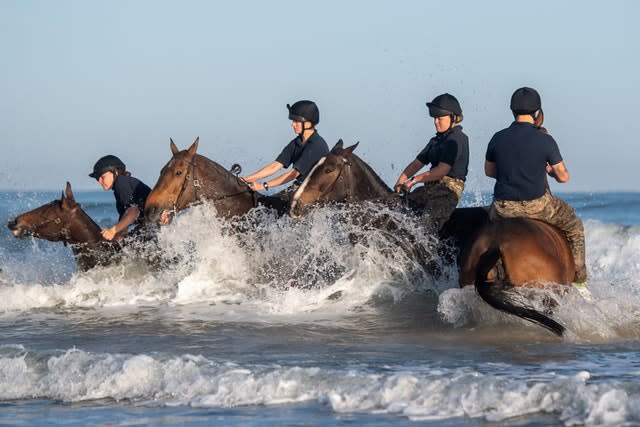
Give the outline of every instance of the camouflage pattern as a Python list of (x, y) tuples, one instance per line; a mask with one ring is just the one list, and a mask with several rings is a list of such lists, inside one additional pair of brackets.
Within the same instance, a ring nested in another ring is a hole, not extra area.
[(449, 218), (455, 209), (464, 189), (464, 180), (453, 178), (446, 176), (440, 180), (433, 182), (429, 182), (413, 191), (407, 197), (414, 208), (422, 213), (421, 220), (426, 227), (436, 231), (440, 230), (443, 225)]
[(585, 259), (585, 243), (583, 222), (576, 215), (573, 208), (567, 203), (547, 192), (543, 196), (537, 199), (525, 201), (493, 200), (490, 218), (503, 217), (526, 217), (544, 221), (556, 227), (565, 233), (573, 255), (576, 267), (575, 282), (584, 282), (587, 278)]

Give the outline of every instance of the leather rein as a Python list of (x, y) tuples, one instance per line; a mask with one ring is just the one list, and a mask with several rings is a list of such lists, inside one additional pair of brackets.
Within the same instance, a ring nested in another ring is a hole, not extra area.
[[(199, 193), (202, 188), (201, 182), (196, 175), (197, 169), (195, 158), (193, 161), (183, 160), (189, 165), (181, 189), (173, 203), (173, 208), (170, 212), (175, 215), (179, 211), (178, 204), (183, 195), (192, 188), (194, 193), (193, 201), (185, 203), (182, 209), (198, 205), (204, 203)], [(220, 196), (213, 198), (207, 198), (207, 201), (215, 202), (234, 197), (247, 193), (251, 193), (253, 196), (254, 207), (257, 206), (257, 193), (250, 188), (249, 186), (234, 175), (235, 178), (238, 184), (246, 186), (246, 190), (241, 191)]]

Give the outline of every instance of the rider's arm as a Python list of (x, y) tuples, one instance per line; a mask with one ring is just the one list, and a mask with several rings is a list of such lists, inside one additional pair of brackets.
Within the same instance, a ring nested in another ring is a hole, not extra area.
[(423, 173), (416, 175), (413, 180), (416, 184), (418, 183), (431, 182), (439, 180), (450, 172), (452, 167), (451, 165), (443, 162), (439, 162), (438, 165)]
[[(272, 179), (267, 181), (268, 188), (276, 187), (277, 186), (282, 185), (291, 181), (298, 177), (300, 175), (299, 171), (294, 168)], [(265, 189), (263, 183), (256, 182), (252, 185), (252, 189), (256, 191), (260, 191)]]
[(137, 205), (133, 205), (127, 208), (119, 222), (113, 226), (109, 228), (103, 229), (101, 233), (103, 237), (107, 240), (113, 240), (117, 236), (121, 234), (125, 234), (128, 229), (128, 227), (136, 221), (140, 213), (140, 211)]
[(241, 178), (243, 180), (248, 183), (251, 183), (272, 175), (284, 167), (284, 165), (278, 161), (274, 161), (260, 169), (254, 173)]
[(398, 178), (394, 187), (394, 189), (397, 193), (401, 190), (401, 186), (411, 177), (419, 170), (425, 165), (417, 159), (413, 161), (406, 167)]
[(570, 177), (564, 161), (560, 161), (558, 164), (550, 165), (551, 172), (547, 169), (548, 174), (553, 177), (556, 181), (560, 183), (564, 183), (568, 182)]
[(496, 167), (496, 163), (485, 160), (484, 168), (485, 172), (485, 175), (492, 178), (496, 178), (497, 176)]

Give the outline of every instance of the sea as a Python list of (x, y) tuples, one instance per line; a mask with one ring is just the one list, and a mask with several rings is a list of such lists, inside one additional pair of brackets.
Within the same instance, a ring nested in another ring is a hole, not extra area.
[[(470, 288), (458, 288), (456, 270), (437, 250), (437, 241), (413, 218), (387, 211), (412, 239), (367, 227), (346, 207), (318, 208), (302, 219), (278, 218), (260, 208), (238, 224), (218, 219), (214, 207), (204, 204), (183, 212), (159, 231), (157, 244), (165, 262), (149, 265), (138, 248), (125, 249), (121, 262), (79, 273), (68, 246), (32, 238), (15, 239), (6, 227), (8, 219), (60, 197), (61, 191), (5, 191), (0, 196), (0, 308), (0, 426), (311, 426), (365, 425), (370, 426), (640, 426), (640, 193), (559, 193), (584, 221), (589, 279), (585, 291), (572, 288), (565, 295), (543, 288), (557, 303), (552, 317), (568, 328), (562, 338), (534, 324), (492, 309)], [(100, 226), (110, 226), (117, 220), (111, 192), (77, 191), (74, 197)], [(413, 243), (426, 247), (434, 267), (425, 271), (407, 248)], [(488, 205), (490, 194), (467, 192), (461, 206)]]

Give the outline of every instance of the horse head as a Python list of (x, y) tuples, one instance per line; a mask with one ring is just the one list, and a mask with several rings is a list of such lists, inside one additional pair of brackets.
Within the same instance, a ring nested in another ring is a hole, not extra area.
[(8, 227), (14, 236), (19, 238), (30, 236), (51, 241), (62, 241), (68, 243), (85, 243), (89, 241), (97, 242), (101, 240), (100, 229), (98, 225), (88, 217), (75, 200), (71, 185), (67, 182), (61, 198), (19, 215), (15, 219), (8, 221)]
[(147, 198), (145, 205), (145, 217), (147, 221), (156, 221), (163, 210), (177, 211), (183, 209), (189, 204), (197, 201), (197, 189), (200, 184), (198, 179), (194, 175), (194, 162), (199, 142), (198, 136), (188, 149), (180, 151), (170, 137), (170, 149), (172, 153), (172, 157), (166, 165), (162, 168), (158, 180)]
[(317, 163), (293, 196), (290, 209), (290, 216), (297, 217), (303, 215), (311, 205), (321, 206), (331, 202), (338, 202), (372, 200), (392, 194), (391, 190), (365, 162), (353, 153), (359, 142), (347, 148), (343, 148), (343, 141), (339, 140), (328, 155)]
[(251, 189), (235, 175), (218, 164), (203, 156), (197, 154), (199, 136), (188, 149), (180, 151), (170, 138), (170, 148), (173, 156), (168, 163), (162, 168), (158, 180), (147, 198), (145, 205), (145, 217), (148, 222), (156, 222), (163, 211), (168, 211), (174, 214), (195, 203), (206, 200), (212, 201), (222, 216), (229, 217), (244, 213), (254, 206)]

